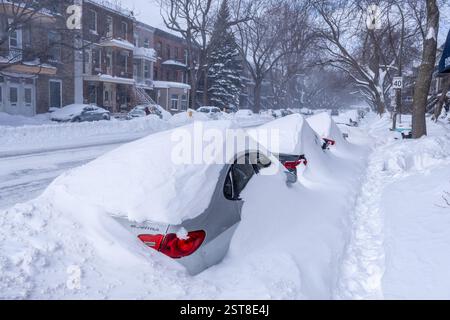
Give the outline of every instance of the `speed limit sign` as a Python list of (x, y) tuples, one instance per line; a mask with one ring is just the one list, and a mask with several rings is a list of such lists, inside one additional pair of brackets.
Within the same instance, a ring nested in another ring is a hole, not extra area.
[(403, 77), (394, 77), (393, 82), (393, 89), (403, 89)]

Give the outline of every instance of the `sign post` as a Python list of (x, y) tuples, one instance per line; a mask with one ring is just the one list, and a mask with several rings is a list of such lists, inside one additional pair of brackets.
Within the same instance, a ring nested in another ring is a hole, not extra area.
[(399, 119), (400, 124), (401, 123), (402, 107), (402, 90), (404, 85), (403, 83), (404, 81), (402, 76), (398, 76), (400, 77), (394, 77), (393, 82), (393, 88), (395, 91), (395, 97), (396, 103), (393, 120), (393, 130), (397, 130), (397, 116)]

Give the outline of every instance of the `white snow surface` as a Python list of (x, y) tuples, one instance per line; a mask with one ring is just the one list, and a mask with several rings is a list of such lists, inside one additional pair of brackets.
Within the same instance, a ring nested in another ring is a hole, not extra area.
[[(256, 176), (249, 184), (242, 195), (244, 202), (242, 220), (232, 241), (230, 251), (222, 263), (193, 278), (174, 261), (147, 248), (113, 219), (101, 202), (84, 201), (71, 187), (74, 177), (93, 168), (89, 165), (65, 174), (37, 199), (16, 206), (0, 213), (0, 299), (289, 299), (450, 299), (449, 217), (450, 167), (450, 132), (447, 121), (436, 124), (429, 122), (429, 136), (418, 140), (402, 140), (388, 129), (391, 124), (388, 116), (368, 115), (359, 128), (344, 127), (350, 136), (344, 147), (339, 149), (339, 143), (328, 151), (315, 154), (316, 159), (299, 176), (299, 183), (287, 188), (284, 173)], [(337, 141), (341, 133), (329, 116), (320, 115), (324, 121), (313, 120), (317, 133)], [(119, 158), (131, 161), (135, 150), (144, 153), (145, 139), (123, 147), (129, 156), (113, 151), (102, 159), (112, 159), (114, 154)], [(94, 185), (84, 193), (93, 198), (98, 191)], [(128, 197), (128, 185), (116, 185), (122, 192), (122, 196)], [(99, 175), (104, 174), (100, 157), (98, 164)], [(213, 120), (206, 125), (219, 124)], [(316, 147), (304, 145), (311, 151)]]
[(0, 154), (5, 154), (21, 152), (34, 152), (48, 149), (74, 147), (80, 145), (99, 144), (103, 144), (120, 140), (132, 140), (159, 131), (171, 128), (170, 124), (166, 121), (162, 121), (156, 116), (149, 116), (147, 117), (134, 119), (129, 121), (99, 121), (94, 124), (89, 122), (77, 123), (63, 123), (61, 124), (53, 122), (48, 124), (34, 125), (26, 125), (17, 127), (5, 126), (0, 126)]
[[(0, 298), (47, 299), (96, 299), (165, 299), (332, 299), (334, 286), (338, 281), (342, 254), (348, 240), (349, 221), (348, 214), (356, 199), (367, 154), (366, 147), (351, 145), (352, 153), (337, 156), (320, 153), (323, 171), (332, 166), (327, 177), (319, 176), (302, 177), (302, 181), (288, 188), (284, 173), (255, 176), (241, 195), (245, 202), (241, 222), (231, 244), (230, 252), (222, 263), (194, 277), (189, 276), (185, 270), (174, 261), (148, 249), (113, 219), (110, 214), (118, 208), (106, 202), (112, 201), (123, 209), (131, 209), (125, 204), (128, 199), (151, 203), (152, 194), (144, 194), (136, 187), (121, 182), (133, 180), (123, 177), (132, 174), (138, 185), (152, 185), (145, 178), (163, 176), (154, 172), (161, 169), (160, 164), (152, 164), (154, 149), (147, 150), (147, 141), (154, 141), (163, 153), (167, 146), (162, 143), (163, 132), (109, 153), (88, 165), (65, 174), (51, 185), (45, 193), (37, 199), (14, 207), (0, 214)], [(188, 187), (170, 191), (168, 198), (181, 197), (200, 181), (191, 184), (186, 176)], [(93, 171), (104, 182), (88, 181)], [(119, 169), (118, 160), (124, 162), (118, 171), (113, 172), (103, 166)], [(139, 173), (127, 168), (135, 165), (142, 169)], [(208, 171), (204, 173), (213, 178), (217, 171)], [(222, 122), (212, 121), (204, 124), (216, 126)], [(149, 161), (145, 161), (140, 155), (149, 155)], [(175, 207), (185, 214), (186, 207)], [(190, 207), (202, 206), (197, 203), (189, 203)], [(142, 198), (128, 194), (138, 192)], [(140, 212), (131, 207), (133, 215)], [(111, 177), (107, 174), (119, 176), (123, 178)], [(115, 195), (123, 201), (114, 200)], [(98, 189), (107, 186), (107, 191)], [(148, 209), (156, 207), (152, 203)]]

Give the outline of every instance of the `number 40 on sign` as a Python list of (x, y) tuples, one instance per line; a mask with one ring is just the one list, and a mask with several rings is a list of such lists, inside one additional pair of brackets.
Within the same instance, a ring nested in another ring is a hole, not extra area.
[(403, 77), (394, 77), (393, 82), (393, 89), (403, 89)]

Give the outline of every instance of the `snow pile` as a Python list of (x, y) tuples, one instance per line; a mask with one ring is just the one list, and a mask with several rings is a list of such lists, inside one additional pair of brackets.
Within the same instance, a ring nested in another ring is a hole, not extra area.
[(174, 126), (181, 126), (196, 122), (197, 121), (209, 121), (211, 120), (208, 116), (203, 113), (195, 111), (196, 110), (189, 109), (188, 111), (179, 113), (172, 116), (170, 120), (169, 121), (170, 124)]
[[(163, 165), (152, 161), (161, 157), (154, 149), (147, 148), (150, 140), (163, 155), (168, 147), (163, 143), (164, 132), (122, 148), (121, 152), (114, 151), (91, 164), (66, 174), (56, 181), (40, 198), (0, 214), (0, 298), (35, 298), (68, 299), (72, 298), (183, 299), (331, 299), (339, 274), (339, 266), (348, 237), (348, 213), (355, 200), (360, 182), (359, 178), (365, 163), (359, 157), (335, 158), (324, 165), (335, 167), (326, 182), (316, 179), (313, 187), (298, 183), (288, 188), (284, 173), (255, 176), (241, 195), (244, 201), (242, 220), (232, 241), (230, 251), (224, 262), (192, 278), (174, 261), (148, 249), (118, 224), (109, 214), (117, 212), (116, 204), (122, 210), (133, 210), (132, 214), (144, 213), (142, 206), (125, 207), (129, 200), (148, 205), (146, 215), (161, 214), (151, 209), (160, 209), (155, 202), (161, 202), (146, 188), (153, 185), (159, 197), (163, 191), (171, 194), (162, 196), (186, 205), (171, 207), (181, 211), (184, 216), (188, 207), (202, 207), (201, 200), (189, 201), (189, 193), (197, 193), (197, 198), (208, 197), (209, 182), (197, 172), (189, 171), (195, 176), (177, 176), (184, 182), (169, 190), (157, 184), (163, 175), (158, 173)], [(208, 168), (203, 174), (214, 180), (216, 169)], [(171, 182), (178, 174), (171, 171), (164, 174), (167, 181)], [(352, 154), (362, 154), (360, 148), (352, 147)], [(101, 182), (92, 181), (92, 174), (100, 178)], [(220, 122), (204, 123), (217, 126)], [(206, 190), (197, 188), (200, 182)], [(136, 166), (136, 171), (127, 168)]]
[(11, 115), (7, 113), (0, 112), (0, 127), (3, 126), (16, 127), (28, 125), (38, 125), (51, 123), (50, 117), (50, 113), (37, 115), (33, 117), (29, 117), (18, 115)]
[[(374, 151), (370, 157), (364, 184), (352, 214), (353, 228), (352, 234), (343, 263), (341, 274), (336, 293), (337, 297), (351, 299), (449, 299), (450, 273), (450, 260), (448, 256), (450, 241), (448, 230), (450, 226), (449, 209), (450, 197), (448, 193), (450, 189), (450, 130), (440, 124), (428, 123), (429, 136), (418, 140), (402, 140), (389, 130), (393, 122), (387, 115), (372, 124), (370, 132), (376, 140)], [(409, 117), (404, 117), (405, 122), (410, 121)]]
[(76, 147), (82, 145), (86, 145), (118, 141), (131, 140), (158, 131), (164, 130), (170, 128), (169, 124), (165, 121), (160, 120), (157, 116), (149, 116), (149, 117), (134, 119), (130, 121), (100, 121), (93, 124), (89, 122), (79, 123), (50, 124), (46, 125), (14, 127), (0, 127), (0, 153), (6, 154), (18, 152), (26, 152), (41, 151), (53, 148), (64, 147)]

